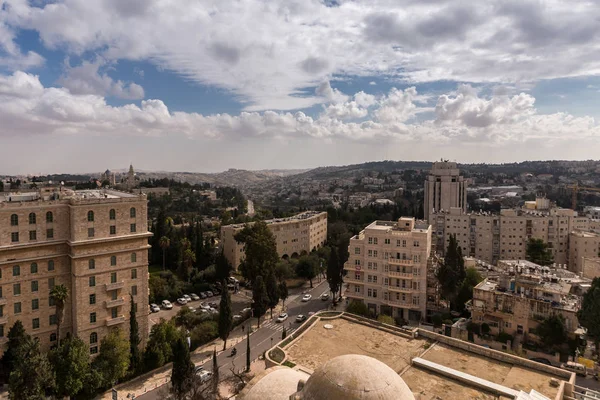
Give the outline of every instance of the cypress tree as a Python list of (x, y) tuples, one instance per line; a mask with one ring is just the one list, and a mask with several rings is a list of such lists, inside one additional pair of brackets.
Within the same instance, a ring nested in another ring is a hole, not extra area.
[(139, 347), (141, 340), (139, 334), (139, 328), (136, 316), (137, 306), (133, 300), (133, 295), (130, 295), (130, 335), (129, 339), (130, 343), (130, 368), (133, 373), (139, 372), (141, 365), (141, 355)]
[(227, 340), (233, 326), (233, 318), (231, 306), (231, 301), (230, 294), (227, 288), (227, 284), (224, 280), (222, 284), (223, 289), (221, 295), (220, 305), (219, 310), (219, 316), (218, 325), (219, 337), (224, 341), (223, 348), (223, 352), (226, 348)]

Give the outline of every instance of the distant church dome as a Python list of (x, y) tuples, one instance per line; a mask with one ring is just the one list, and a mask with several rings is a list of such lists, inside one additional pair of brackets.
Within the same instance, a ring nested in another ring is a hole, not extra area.
[(362, 355), (343, 355), (332, 359), (316, 370), (306, 382), (298, 397), (303, 400), (403, 400), (415, 400), (411, 390), (397, 373), (385, 364), (373, 358)]

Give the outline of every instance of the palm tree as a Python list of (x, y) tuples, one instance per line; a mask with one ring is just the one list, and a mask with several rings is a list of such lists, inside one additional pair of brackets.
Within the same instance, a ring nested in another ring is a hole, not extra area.
[(61, 284), (53, 287), (50, 292), (50, 296), (53, 300), (55, 304), (56, 308), (57, 328), (57, 343), (60, 347), (60, 326), (61, 326), (64, 314), (64, 308), (66, 300), (68, 297), (68, 290), (66, 286)]
[(163, 272), (165, 269), (165, 258), (166, 250), (170, 245), (170, 240), (168, 237), (164, 236), (159, 239), (159, 245), (163, 251)]

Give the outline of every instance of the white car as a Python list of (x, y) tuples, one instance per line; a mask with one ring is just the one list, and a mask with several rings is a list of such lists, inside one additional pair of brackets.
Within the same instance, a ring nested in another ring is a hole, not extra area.
[(188, 306), (188, 308), (192, 313), (196, 313), (196, 308), (192, 307), (193, 306)]
[(312, 297), (312, 295), (310, 294), (305, 294), (302, 298), (302, 302), (308, 302)]
[(150, 304), (150, 309), (152, 313), (156, 313), (160, 311), (160, 307), (156, 304), (152, 303), (154, 304)]
[(200, 298), (197, 294), (193, 293), (190, 294), (191, 299), (195, 301), (200, 300)]
[(211, 307), (207, 304), (205, 303), (201, 303), (200, 306), (200, 308), (208, 311)]
[(210, 380), (212, 376), (212, 372), (210, 371), (205, 370), (201, 370), (197, 372), (197, 376), (199, 377), (201, 383), (204, 383)]
[(186, 294), (185, 293), (182, 297), (187, 301), (185, 302), (191, 302), (192, 300), (190, 296)]
[(181, 305), (185, 305), (187, 304), (187, 300), (183, 297), (177, 299), (177, 303)]
[(325, 301), (329, 299), (329, 293), (327, 292), (323, 292), (325, 293), (322, 293), (320, 297), (321, 299), (321, 300)]
[(288, 318), (288, 314), (286, 313), (281, 313), (276, 320), (276, 322), (281, 323), (285, 321)]
[(172, 303), (171, 302), (167, 300), (163, 300), (161, 304), (164, 309), (172, 309), (173, 307)]

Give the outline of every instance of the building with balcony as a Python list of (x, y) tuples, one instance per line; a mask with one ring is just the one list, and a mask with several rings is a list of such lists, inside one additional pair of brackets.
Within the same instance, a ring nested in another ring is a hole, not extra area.
[(137, 315), (142, 344), (146, 343), (148, 332), (148, 239), (151, 235), (147, 229), (147, 205), (146, 196), (110, 190), (93, 190), (73, 191), (58, 187), (48, 187), (35, 192), (25, 193), (5, 193), (0, 196), (0, 342), (4, 341), (10, 327), (20, 319), (28, 333), (40, 340), (43, 349), (48, 349), (57, 342), (56, 331), (56, 308), (48, 294), (54, 286), (61, 284), (67, 286), (68, 294), (60, 336), (64, 337), (68, 333), (79, 337), (89, 345), (91, 355), (98, 353), (101, 339), (114, 327), (129, 331), (130, 295), (137, 309)]
[[(327, 238), (327, 212), (307, 211), (300, 214), (287, 218), (278, 218), (265, 221), (275, 238), (279, 256), (285, 259), (292, 258), (297, 258), (303, 252), (310, 252), (323, 246)], [(223, 245), (224, 253), (229, 262), (236, 271), (244, 256), (244, 244), (236, 242), (234, 235), (244, 228), (245, 224), (224, 225), (221, 229), (221, 237)]]
[(345, 295), (349, 301), (357, 300), (365, 303), (374, 314), (384, 314), (410, 321), (418, 321), (425, 317), (427, 300), (427, 279), (428, 261), (431, 251), (431, 226), (424, 221), (418, 221), (413, 218), (402, 217), (397, 221), (375, 221), (358, 234), (350, 239), (349, 248), (349, 258), (343, 268), (348, 272), (344, 280), (347, 285)]
[(432, 168), (426, 179), (424, 187), (424, 217), (431, 225), (433, 222), (432, 217), (434, 213), (443, 210), (449, 210), (452, 208), (458, 208), (466, 212), (467, 208), (467, 183), (461, 175), (456, 163), (452, 162), (443, 161), (433, 163)]

